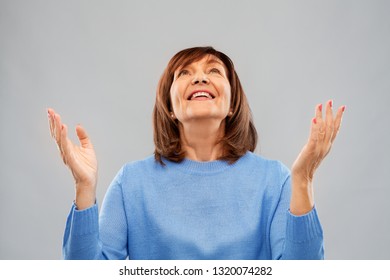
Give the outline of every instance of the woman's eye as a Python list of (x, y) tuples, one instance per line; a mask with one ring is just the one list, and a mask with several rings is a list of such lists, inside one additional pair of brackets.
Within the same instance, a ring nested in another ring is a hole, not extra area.
[(216, 68), (212, 68), (212, 70), (211, 68), (209, 72), (212, 73), (219, 73), (217, 74), (221, 73), (219, 69)]
[(178, 77), (179, 77), (183, 75), (185, 75), (189, 74), (189, 71), (184, 69), (180, 71), (179, 70)]

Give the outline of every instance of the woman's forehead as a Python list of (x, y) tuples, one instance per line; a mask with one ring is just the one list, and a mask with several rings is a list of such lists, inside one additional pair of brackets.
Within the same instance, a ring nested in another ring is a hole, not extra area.
[(223, 61), (221, 60), (217, 57), (211, 54), (206, 54), (202, 56), (197, 58), (191, 58), (184, 60), (182, 64), (178, 65), (178, 67), (174, 70), (176, 71), (191, 65), (191, 64), (200, 63), (208, 65), (213, 64), (219, 64), (224, 67), (227, 68)]

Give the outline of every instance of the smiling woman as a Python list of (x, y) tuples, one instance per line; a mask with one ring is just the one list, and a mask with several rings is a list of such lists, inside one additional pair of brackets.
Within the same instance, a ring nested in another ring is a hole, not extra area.
[(321, 103), (317, 105), (308, 140), (293, 165), (291, 171), (278, 161), (266, 159), (253, 153), (257, 142), (257, 133), (253, 123), (249, 106), (233, 63), (228, 56), (210, 47), (197, 47), (180, 51), (170, 61), (159, 82), (153, 114), (155, 153), (145, 159), (125, 164), (114, 179), (106, 194), (99, 217), (96, 202), (97, 162), (93, 146), (84, 128), (80, 126), (76, 127), (80, 147), (71, 142), (67, 135), (67, 126), (62, 123), (60, 116), (49, 108), (48, 113), (51, 133), (59, 148), (63, 161), (70, 169), (75, 180), (76, 194), (66, 225), (63, 247), (64, 257), (68, 259), (299, 259), (322, 259), (324, 255), (323, 246), (323, 233), (314, 202), (312, 181), (316, 170), (329, 151), (339, 129), (345, 106), (340, 107), (333, 117), (333, 101), (327, 101), (324, 120)]
[[(180, 162), (186, 156), (192, 160), (207, 161), (218, 159), (225, 160), (233, 163), (248, 151), (254, 152), (257, 142), (257, 133), (252, 118), (248, 103), (233, 63), (229, 57), (211, 47), (185, 49), (179, 52), (171, 59), (160, 80), (158, 87), (155, 106), (153, 114), (154, 126), (155, 156), (157, 161), (161, 162), (161, 155), (172, 161)], [(211, 151), (204, 146), (215, 148)], [(203, 145), (197, 149), (194, 145)], [(208, 140), (214, 143), (204, 143)]]

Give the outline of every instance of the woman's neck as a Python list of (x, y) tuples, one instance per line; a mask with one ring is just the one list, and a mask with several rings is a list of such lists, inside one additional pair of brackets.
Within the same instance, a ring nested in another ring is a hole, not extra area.
[(224, 135), (225, 129), (225, 123), (223, 120), (222, 122), (206, 120), (197, 120), (196, 122), (189, 124), (184, 124), (180, 125), (181, 145), (186, 154), (186, 158), (196, 161), (211, 161), (216, 160), (223, 155), (223, 148), (219, 141)]

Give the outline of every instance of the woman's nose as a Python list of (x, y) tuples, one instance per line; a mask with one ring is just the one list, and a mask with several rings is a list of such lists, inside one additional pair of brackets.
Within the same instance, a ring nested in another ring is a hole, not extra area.
[(208, 84), (209, 82), (209, 80), (207, 76), (204, 72), (200, 72), (202, 73), (196, 73), (194, 76), (193, 81), (192, 79), (192, 84), (200, 84), (198, 83)]

